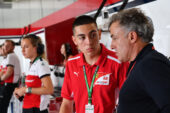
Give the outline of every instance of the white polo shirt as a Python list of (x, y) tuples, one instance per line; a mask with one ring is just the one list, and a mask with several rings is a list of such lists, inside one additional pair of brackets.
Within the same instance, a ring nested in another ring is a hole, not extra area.
[(12, 66), (14, 69), (14, 71), (10, 77), (6, 80), (5, 79), (5, 83), (17, 83), (20, 77), (21, 73), (20, 61), (19, 60), (16, 54), (15, 53), (12, 53), (8, 54), (6, 58), (4, 58), (3, 64), (2, 64), (4, 69), (5, 69), (6, 71), (8, 66)]
[[(41, 77), (42, 78), (46, 76), (49, 76), (50, 74), (50, 69), (48, 63), (49, 62), (47, 62), (43, 59), (39, 57), (39, 58), (37, 57), (32, 64), (31, 64), (29, 69), (27, 73), (26, 74), (26, 78), (25, 82), (27, 87), (37, 88), (42, 86), (43, 85), (41, 81)], [(25, 109), (34, 108), (32, 107), (40, 108), (40, 110), (44, 110), (48, 108), (47, 107), (49, 103), (49, 95), (42, 95), (30, 94), (26, 94), (24, 98), (23, 104), (23, 108)]]

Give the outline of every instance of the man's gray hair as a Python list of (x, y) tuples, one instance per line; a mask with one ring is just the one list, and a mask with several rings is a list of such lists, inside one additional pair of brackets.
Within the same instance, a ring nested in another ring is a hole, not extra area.
[(152, 19), (147, 16), (138, 8), (134, 8), (132, 9), (125, 10), (118, 12), (119, 13), (113, 15), (110, 20), (109, 27), (109, 29), (111, 25), (115, 22), (119, 22), (120, 26), (122, 26), (124, 29), (125, 30), (129, 32), (131, 31), (135, 31), (137, 33), (138, 37), (140, 37), (141, 38), (143, 42), (149, 43), (149, 42), (153, 41), (153, 37), (152, 39), (154, 33), (154, 29)]

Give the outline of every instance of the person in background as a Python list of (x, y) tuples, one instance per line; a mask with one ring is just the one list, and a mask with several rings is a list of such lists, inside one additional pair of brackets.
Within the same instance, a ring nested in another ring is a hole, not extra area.
[(63, 87), (62, 88), (61, 96), (63, 97), (63, 101), (60, 109), (60, 113), (73, 113), (73, 100), (75, 103), (75, 107), (76, 113), (113, 113), (115, 106), (115, 92), (116, 88), (121, 88), (122, 85), (126, 77), (125, 77), (128, 64), (126, 65), (117, 60), (116, 56), (114, 52), (107, 49), (104, 45), (99, 43), (99, 41), (101, 34), (98, 29), (96, 22), (92, 17), (88, 16), (81, 16), (76, 18), (73, 24), (73, 34), (72, 39), (75, 45), (80, 49), (81, 53), (73, 57), (68, 59), (68, 61), (66, 65), (66, 69)]
[[(5, 56), (4, 56), (4, 49), (3, 49), (3, 44), (2, 45), (0, 45), (0, 56), (3, 57), (2, 61), (0, 62), (0, 75), (2, 75), (4, 73), (4, 70), (3, 67), (5, 67), (4, 63), (5, 63), (6, 60), (4, 60)], [(3, 81), (0, 82), (0, 85), (3, 85), (4, 83)], [(2, 91), (0, 91), (1, 93)], [(1, 90), (1, 89), (0, 90)]]
[(60, 51), (62, 55), (63, 59), (63, 65), (65, 66), (68, 59), (69, 58), (72, 56), (72, 49), (70, 44), (69, 43), (65, 43), (61, 45), (61, 47)]
[(152, 43), (153, 39), (154, 29), (152, 21), (138, 8), (134, 8), (119, 12), (111, 17), (110, 27), (109, 28), (112, 39), (111, 47), (116, 50), (116, 54), (119, 60), (123, 62), (130, 61), (130, 66), (128, 72), (128, 77), (120, 90), (119, 99), (118, 113), (170, 113), (170, 61), (162, 54), (155, 50)]
[(49, 94), (52, 94), (53, 92), (53, 87), (50, 76), (50, 69), (48, 63), (42, 58), (44, 53), (44, 46), (41, 41), (40, 37), (32, 34), (26, 36), (22, 39), (21, 44), (22, 52), (24, 57), (30, 59), (30, 66), (28, 72), (26, 73), (26, 77), (25, 82), (26, 86), (25, 87), (17, 88), (15, 89), (14, 94), (17, 98), (24, 96), (23, 103), (23, 113), (48, 113), (47, 107), (49, 103)]
[(1, 87), (1, 91), (0, 104), (0, 113), (7, 113), (8, 106), (13, 93), (14, 89), (17, 87), (18, 83), (21, 73), (20, 62), (17, 56), (14, 52), (15, 44), (12, 40), (6, 40), (4, 43), (3, 47), (1, 48), (3, 48), (2, 55), (5, 56), (2, 62), (1, 61), (1, 66), (0, 81), (3, 82), (4, 82), (0, 87)]
[[(0, 57), (3, 57), (4, 59), (4, 55), (3, 44), (1, 44), (0, 47)], [(4, 72), (3, 67), (3, 60), (4, 62), (3, 58), (2, 61), (0, 63), (0, 74), (1, 76)], [(2, 84), (5, 82), (1, 81), (0, 81), (0, 85), (4, 85)], [(0, 91), (1, 93), (1, 88)], [(1, 87), (2, 86), (0, 86), (0, 87)]]
[(2, 56), (2, 49), (3, 45), (0, 45), (0, 56)]

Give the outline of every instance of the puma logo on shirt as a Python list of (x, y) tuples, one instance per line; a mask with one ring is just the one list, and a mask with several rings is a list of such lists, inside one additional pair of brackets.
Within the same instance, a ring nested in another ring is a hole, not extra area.
[(79, 72), (74, 72), (74, 74), (78, 77)]

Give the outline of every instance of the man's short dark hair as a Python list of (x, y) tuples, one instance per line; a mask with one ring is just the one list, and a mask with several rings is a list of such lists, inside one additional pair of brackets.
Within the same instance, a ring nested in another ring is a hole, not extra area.
[(5, 42), (10, 42), (12, 45), (13, 46), (15, 47), (15, 42), (12, 40), (5, 40)]
[(76, 26), (80, 26), (81, 25), (93, 23), (97, 26), (96, 20), (92, 17), (86, 15), (82, 15), (82, 16), (77, 17), (73, 23), (72, 28), (74, 34), (74, 29)]

